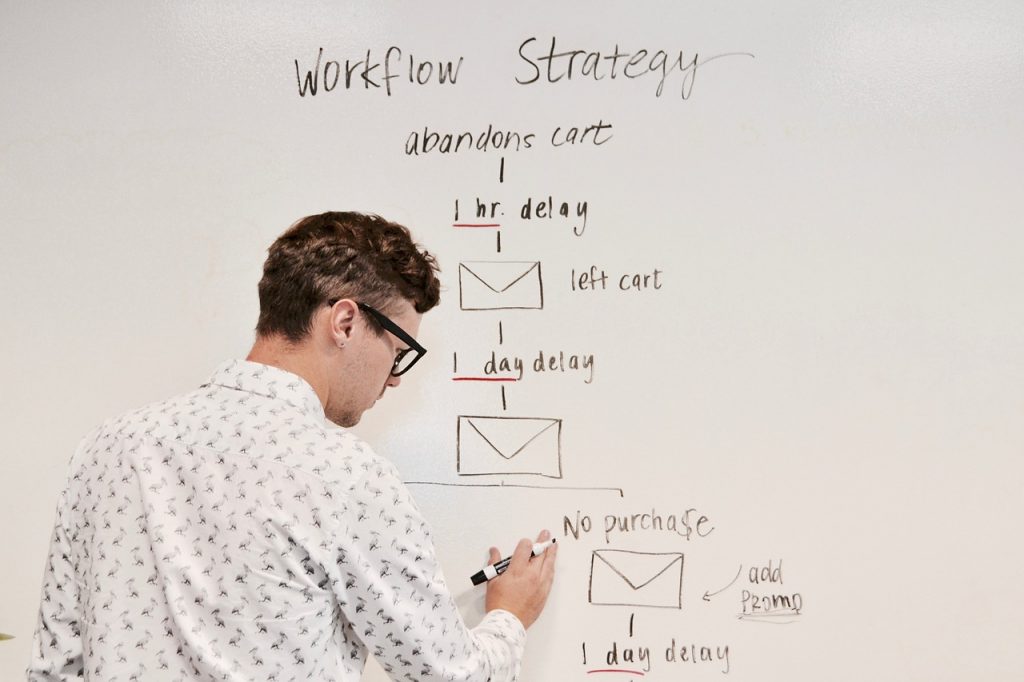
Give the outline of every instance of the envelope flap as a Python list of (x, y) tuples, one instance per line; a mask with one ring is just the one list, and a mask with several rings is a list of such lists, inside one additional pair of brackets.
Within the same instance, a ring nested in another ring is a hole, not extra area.
[(601, 561), (617, 574), (635, 590), (643, 587), (674, 567), (684, 556), (680, 553), (651, 553), (633, 552), (622, 550), (594, 550), (595, 561)]
[(539, 262), (513, 262), (466, 262), (460, 263), (460, 267), (471, 276), (478, 280), (485, 286), (496, 293), (504, 292), (529, 275), (539, 266)]
[(520, 453), (532, 442), (557, 424), (557, 419), (490, 417), (488, 418), (466, 418), (468, 425), (480, 435), (498, 454), (506, 459), (511, 459)]

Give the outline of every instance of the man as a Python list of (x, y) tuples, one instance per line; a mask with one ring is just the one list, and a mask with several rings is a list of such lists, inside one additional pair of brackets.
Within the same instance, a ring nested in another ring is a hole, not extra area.
[(347, 430), (329, 428), (324, 419), (349, 428), (426, 352), (416, 341), (422, 315), (439, 302), (435, 259), (414, 244), (406, 228), (371, 215), (328, 213), (299, 220), (270, 247), (259, 289), (261, 308), (256, 341), (246, 361), (227, 362), (200, 389), (107, 422), (84, 440), (71, 461), (69, 480), (59, 502), (28, 679), (180, 680), (359, 680), (369, 652), (395, 680), (516, 680), (527, 627), (540, 615), (552, 583), (556, 551), (530, 558), (530, 540), (519, 542), (508, 571), (488, 583), (484, 621), (471, 630), (465, 625), (443, 580), (429, 530), (393, 466)]

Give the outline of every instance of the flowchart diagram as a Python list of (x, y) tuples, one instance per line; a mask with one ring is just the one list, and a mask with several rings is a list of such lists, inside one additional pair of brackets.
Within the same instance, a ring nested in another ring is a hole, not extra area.
[[(452, 381), (494, 387), (500, 410), (474, 409), (459, 412), (454, 418), (455, 448), (448, 480), (409, 482), (415, 484), (476, 488), (519, 488), (533, 495), (551, 495), (572, 491), (593, 496), (601, 504), (621, 504), (628, 493), (617, 480), (608, 485), (580, 477), (602, 469), (587, 466), (572, 449), (574, 429), (586, 426), (557, 414), (536, 414), (527, 398), (535, 385), (523, 386), (524, 378), (545, 375), (594, 383), (595, 353), (540, 350), (524, 354), (505, 345), (506, 333), (547, 325), (551, 300), (560, 301), (559, 296), (588, 297), (604, 295), (657, 297), (673, 289), (673, 270), (660, 265), (620, 267), (607, 263), (560, 268), (538, 258), (506, 258), (510, 243), (519, 248), (525, 232), (517, 229), (540, 219), (567, 228), (571, 242), (580, 244), (600, 229), (593, 201), (557, 202), (551, 197), (529, 193), (523, 202), (456, 198), (451, 228), (467, 233), (492, 233), (491, 251), (459, 260), (457, 270), (458, 309), (475, 335), (490, 334), (497, 327), (497, 346), (476, 356), (455, 348), (452, 357)], [(764, 592), (761, 584), (738, 585), (743, 565), (727, 585), (698, 586), (687, 576), (697, 553), (680, 551), (703, 542), (716, 529), (706, 516), (691, 509), (665, 517), (654, 512), (623, 515), (605, 514), (604, 546), (585, 547), (584, 583), (578, 593), (581, 605), (613, 619), (628, 612), (631, 641), (634, 624), (645, 618), (707, 608), (735, 595), (737, 607), (732, 616), (741, 621), (780, 624), (797, 622), (803, 607), (802, 595)], [(613, 642), (597, 660), (608, 668), (594, 668), (587, 648), (595, 643), (581, 641), (582, 661), (588, 672), (640, 674), (651, 670), (652, 658), (648, 647)], [(666, 644), (666, 661), (702, 663), (730, 671), (729, 645), (720, 641), (700, 643), (672, 639)], [(589, 515), (577, 513), (574, 524), (567, 513), (562, 533), (565, 540), (586, 543), (593, 526)], [(503, 155), (498, 162), (497, 184), (502, 191), (511, 167)], [(613, 142), (612, 123), (603, 124), (602, 145)], [(552, 282), (564, 283), (565, 291), (552, 289)], [(521, 206), (521, 210), (506, 211), (505, 206)]]

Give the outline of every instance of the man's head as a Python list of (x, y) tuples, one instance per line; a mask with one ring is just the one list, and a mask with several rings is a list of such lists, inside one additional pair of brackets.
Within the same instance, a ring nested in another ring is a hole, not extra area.
[(350, 212), (331, 212), (302, 219), (293, 225), (270, 246), (259, 286), (260, 311), (257, 342), (250, 359), (282, 365), (308, 379), (322, 400), (329, 419), (344, 426), (354, 425), (388, 386), (396, 386), (401, 379), (391, 375), (395, 360), (409, 348), (418, 331), (421, 315), (438, 304), (440, 287), (435, 258), (414, 243), (407, 228), (376, 216)]

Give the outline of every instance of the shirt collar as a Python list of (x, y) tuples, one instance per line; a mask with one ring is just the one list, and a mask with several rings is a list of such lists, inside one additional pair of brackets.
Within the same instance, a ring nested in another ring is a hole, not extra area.
[(313, 417), (321, 420), (325, 419), (324, 409), (316, 393), (310, 384), (300, 376), (277, 367), (238, 359), (225, 362), (217, 368), (212, 376), (203, 386), (216, 385), (228, 388), (258, 394), (287, 403)]

